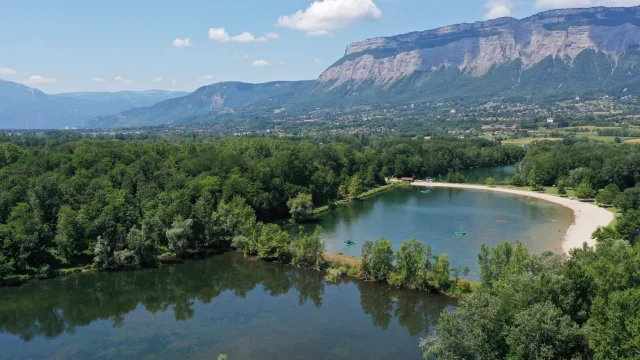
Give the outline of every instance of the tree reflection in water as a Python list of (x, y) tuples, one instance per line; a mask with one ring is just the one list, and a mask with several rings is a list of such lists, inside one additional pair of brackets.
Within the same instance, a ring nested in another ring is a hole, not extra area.
[[(451, 299), (420, 292), (388, 288), (377, 283), (349, 280), (337, 285), (326, 285), (322, 273), (298, 269), (294, 267), (247, 260), (236, 254), (225, 254), (210, 259), (188, 262), (181, 265), (127, 272), (79, 274), (45, 281), (34, 281), (18, 288), (0, 288), (0, 333), (12, 334), (27, 342), (39, 338), (53, 339), (65, 333), (73, 334), (84, 330), (79, 329), (100, 320), (110, 321), (113, 328), (126, 327), (132, 316), (141, 312), (154, 315), (172, 311), (176, 324), (198, 317), (199, 307), (206, 306), (219, 297), (229, 298), (226, 307), (213, 310), (215, 318), (204, 311), (201, 316), (208, 316), (212, 326), (234, 326), (243, 321), (251, 326), (256, 322), (300, 313), (304, 314), (317, 309), (312, 316), (319, 332), (324, 321), (345, 321), (344, 327), (349, 327), (347, 316), (357, 320), (363, 315), (370, 317), (374, 326), (386, 330), (395, 322), (413, 337), (424, 333), (434, 322), (441, 310), (454, 303)], [(252, 304), (244, 299), (266, 293), (280, 301), (280, 297), (297, 297), (298, 309), (267, 308), (272, 316), (255, 316), (256, 312), (264, 311), (257, 303), (266, 301), (254, 298)], [(356, 304), (359, 293), (361, 312), (335, 308), (341, 304)], [(330, 306), (323, 303), (328, 286), (332, 286)], [(165, 322), (156, 326), (173, 326)], [(338, 315), (334, 314), (339, 310), (343, 311)]]

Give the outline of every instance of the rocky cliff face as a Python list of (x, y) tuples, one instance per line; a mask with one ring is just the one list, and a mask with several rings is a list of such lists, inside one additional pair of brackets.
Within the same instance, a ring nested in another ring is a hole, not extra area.
[(509, 65), (517, 62), (520, 72), (525, 72), (546, 60), (560, 61), (571, 67), (575, 59), (587, 49), (606, 57), (614, 70), (622, 56), (632, 47), (640, 44), (640, 7), (620, 8), (599, 8), (557, 10), (541, 13), (525, 19), (502, 18), (488, 21), (448, 26), (432, 30), (411, 33), (385, 38), (377, 38), (351, 44), (346, 49), (345, 56), (321, 74), (318, 81), (331, 89), (344, 85), (352, 89), (364, 84), (374, 83), (380, 87), (388, 87), (407, 77), (418, 74), (423, 75), (443, 69), (456, 68), (461, 74), (471, 77), (483, 77), (497, 67)]

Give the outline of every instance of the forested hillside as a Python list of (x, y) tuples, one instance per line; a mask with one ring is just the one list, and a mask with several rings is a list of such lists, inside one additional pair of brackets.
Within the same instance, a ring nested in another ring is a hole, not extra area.
[[(503, 146), (486, 140), (466, 141), (439, 139), (428, 141), (397, 138), (339, 137), (325, 143), (271, 138), (233, 138), (201, 143), (127, 140), (79, 140), (69, 135), (49, 138), (5, 137), (0, 143), (0, 275), (5, 278), (17, 275), (50, 276), (54, 270), (94, 262), (98, 268), (115, 268), (126, 266), (154, 265), (159, 255), (173, 253), (181, 256), (194, 249), (229, 247), (231, 239), (249, 239), (249, 245), (236, 244), (247, 253), (264, 253), (266, 258), (279, 258), (278, 246), (257, 247), (255, 242), (282, 239), (279, 228), (255, 223), (287, 218), (292, 207), (308, 208), (359, 194), (382, 183), (385, 176), (433, 176), (453, 170), (516, 163), (524, 154), (523, 148)], [(290, 249), (287, 239), (283, 248)]]

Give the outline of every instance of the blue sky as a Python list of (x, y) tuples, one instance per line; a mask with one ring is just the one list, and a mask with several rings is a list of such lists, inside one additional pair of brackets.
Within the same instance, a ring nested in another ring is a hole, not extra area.
[(77, 91), (106, 91), (160, 89), (193, 91), (200, 86), (216, 82), (233, 80), (250, 82), (313, 79), (340, 57), (349, 43), (373, 37), (385, 36), (502, 16), (525, 17), (550, 8), (604, 5), (639, 5), (640, 0), (319, 0), (193, 0), (171, 1), (164, 0), (58, 1), (2, 0), (0, 15), (0, 78), (24, 83), (50, 93)]

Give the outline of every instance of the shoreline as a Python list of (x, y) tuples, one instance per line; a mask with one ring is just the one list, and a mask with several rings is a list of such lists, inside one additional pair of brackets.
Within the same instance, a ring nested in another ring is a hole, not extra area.
[(414, 181), (410, 185), (422, 187), (457, 188), (462, 189), (479, 190), (500, 192), (522, 196), (532, 197), (564, 206), (572, 210), (574, 214), (574, 221), (567, 230), (563, 239), (562, 248), (565, 254), (569, 255), (571, 249), (581, 248), (585, 242), (590, 247), (595, 246), (595, 241), (592, 237), (593, 232), (599, 228), (609, 225), (614, 219), (614, 214), (605, 209), (593, 204), (556, 196), (529, 191), (506, 188), (492, 187), (480, 185), (445, 183), (431, 183), (423, 181)]

